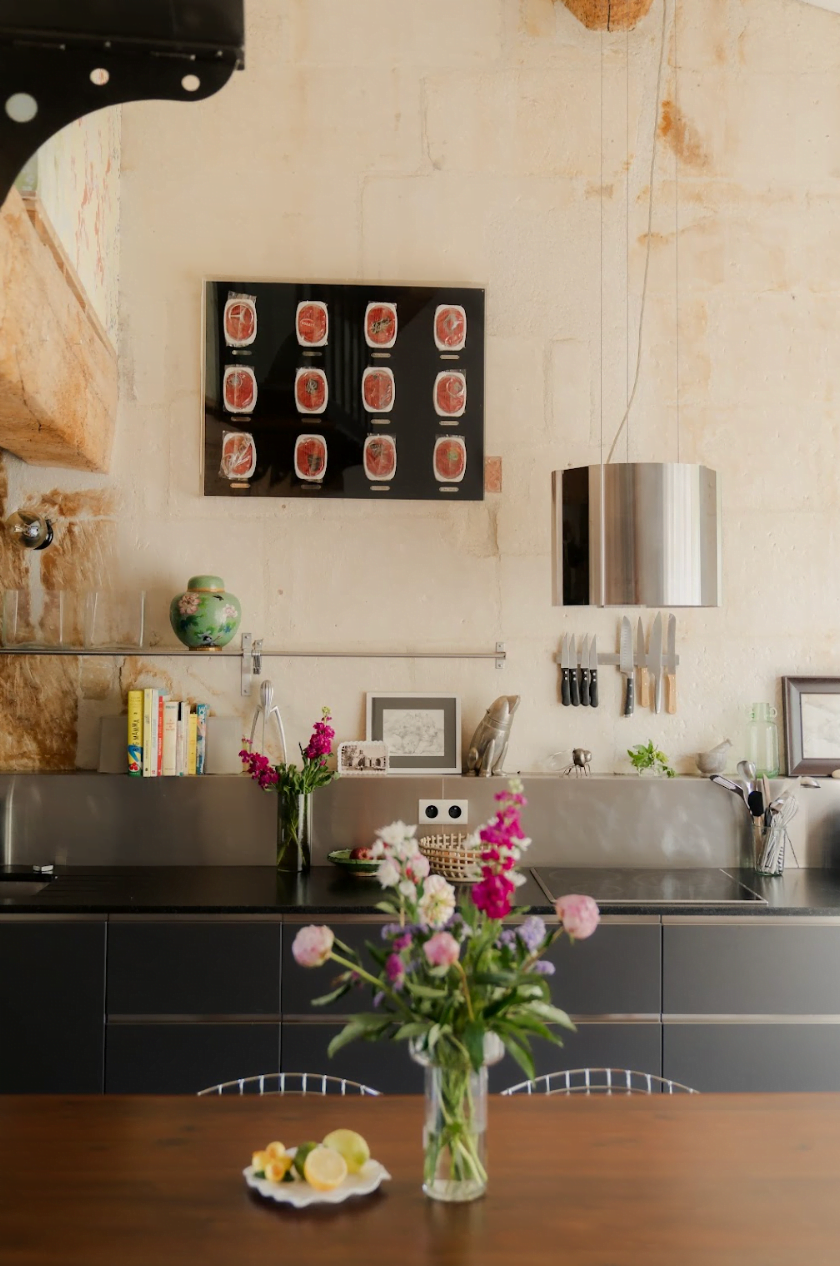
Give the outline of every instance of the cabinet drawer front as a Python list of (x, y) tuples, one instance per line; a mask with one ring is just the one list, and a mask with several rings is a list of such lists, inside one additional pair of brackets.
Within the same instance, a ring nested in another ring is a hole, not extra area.
[(732, 1022), (719, 1024), (691, 1023), (664, 1024), (663, 1051), (664, 1075), (707, 1092), (757, 1092), (840, 1091), (840, 1024), (761, 1024)]
[[(289, 923), (284, 926), (282, 985), (282, 1011), (284, 1016), (315, 1017), (326, 1014), (345, 1015), (369, 1009), (372, 996), (367, 988), (352, 991), (337, 1002), (324, 1007), (312, 1008), (311, 999), (327, 993), (334, 987), (332, 981), (344, 970), (338, 965), (329, 961), (324, 967), (315, 969), (299, 967), (292, 954), (292, 943), (302, 924)], [(329, 920), (328, 916), (319, 916), (312, 922), (328, 924), (338, 938), (353, 949), (363, 952), (366, 940), (379, 946), (384, 945), (381, 934), (385, 921), (374, 923), (344, 923)], [(363, 962), (376, 971), (375, 965), (363, 956)]]
[(699, 1014), (712, 1016), (735, 1014), (840, 1015), (840, 926), (797, 926), (792, 922), (765, 921), (751, 926), (726, 926), (725, 922), (709, 926), (664, 926), (663, 1010), (666, 1015)]
[(341, 1023), (283, 1023), (282, 1038), (282, 1071), (333, 1075), (355, 1081), (386, 1094), (423, 1093), (423, 1069), (409, 1058), (407, 1042), (354, 1042), (343, 1048), (331, 1059), (326, 1052), (332, 1038), (341, 1031)]
[[(624, 1024), (616, 1023), (591, 1023), (581, 1022), (575, 1033), (561, 1032), (563, 1047), (557, 1048), (537, 1038), (532, 1045), (537, 1076), (565, 1070), (583, 1068), (619, 1068), (657, 1075), (661, 1075), (661, 1026), (657, 1023)], [(523, 1071), (507, 1053), (502, 1061), (489, 1070), (490, 1091), (499, 1092), (526, 1079)]]
[(237, 1078), (279, 1071), (280, 1025), (275, 1023), (251, 1024), (168, 1024), (114, 1025), (107, 1027), (105, 1088), (108, 1093), (149, 1094), (195, 1094), (209, 1086)]
[(658, 1016), (661, 1008), (661, 929), (659, 925), (607, 925), (601, 925), (591, 938), (573, 944), (565, 937), (558, 941), (547, 956), (556, 966), (556, 975), (550, 979), (554, 1003), (570, 1014), (589, 1015), (640, 1014)]
[(275, 1015), (279, 1013), (281, 928), (279, 924), (234, 922), (141, 922), (114, 922), (109, 929), (107, 1013), (127, 1015)]
[(102, 1093), (105, 983), (105, 922), (21, 922), (0, 924), (0, 1093)]

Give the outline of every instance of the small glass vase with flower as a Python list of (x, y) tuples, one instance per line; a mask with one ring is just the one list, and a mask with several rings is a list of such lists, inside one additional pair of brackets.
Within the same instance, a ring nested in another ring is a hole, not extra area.
[(278, 799), (276, 864), (279, 872), (300, 873), (310, 870), (311, 862), (312, 834), (312, 794), (315, 789), (326, 785), (338, 775), (327, 767), (335, 734), (331, 724), (330, 709), (324, 706), (321, 719), (316, 721), (307, 748), (300, 745), (301, 767), (287, 763), (272, 765), (267, 756), (250, 750), (249, 743), (238, 753), (251, 777), (264, 790), (276, 792)]
[(372, 1010), (352, 1016), (329, 1046), (331, 1056), (353, 1039), (409, 1041), (412, 1056), (425, 1069), (424, 1191), (430, 1198), (457, 1203), (482, 1197), (488, 1182), (486, 1149), (487, 1067), (508, 1052), (531, 1079), (535, 1074), (531, 1044), (533, 1036), (562, 1046), (557, 1029), (575, 1029), (565, 1012), (553, 1004), (548, 980), (555, 968), (544, 956), (564, 931), (572, 941), (592, 935), (600, 919), (597, 905), (589, 896), (569, 895), (556, 902), (557, 925), (549, 928), (540, 917), (512, 904), (516, 888), (525, 881), (516, 868), (529, 842), (521, 828), (520, 811), (526, 802), (515, 779), (508, 790), (496, 794), (497, 813), (467, 845), (482, 850), (473, 883), (456, 908), (456, 891), (443, 877), (429, 874), (429, 861), (420, 853), (413, 828), (398, 821), (379, 831), (372, 851), (379, 860), (378, 878), (386, 894), (379, 907), (394, 918), (382, 928), (382, 944), (366, 943), (367, 960), (336, 938), (330, 927), (307, 926), (299, 931), (292, 947), (298, 965), (317, 968), (331, 960), (342, 969), (329, 992), (312, 1003), (326, 1006), (360, 985), (372, 989)]

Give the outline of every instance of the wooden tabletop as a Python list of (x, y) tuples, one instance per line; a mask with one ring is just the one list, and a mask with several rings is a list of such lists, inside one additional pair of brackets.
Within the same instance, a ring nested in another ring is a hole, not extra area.
[[(420, 1191), (422, 1100), (418, 1098), (302, 1098), (0, 1097), (0, 1263), (4, 1266), (249, 1266), (283, 1262), (284, 1266), (552, 1266), (819, 1266), (840, 1261), (840, 1095), (492, 1098), (490, 1108), (490, 1189), (484, 1200), (458, 1207), (428, 1201)], [(268, 1203), (247, 1191), (241, 1172), (254, 1149), (278, 1138), (289, 1147), (340, 1126), (359, 1129), (394, 1177), (383, 1192), (338, 1206), (299, 1210)]]

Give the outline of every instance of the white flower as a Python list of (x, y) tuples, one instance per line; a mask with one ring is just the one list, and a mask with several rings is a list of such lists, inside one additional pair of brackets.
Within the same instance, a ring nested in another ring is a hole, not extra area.
[(519, 887), (526, 883), (527, 877), (519, 872), (513, 871), (515, 872), (507, 872), (508, 877), (512, 880), (514, 886)]
[(372, 856), (376, 859), (384, 857), (385, 852), (385, 847), (381, 840), (377, 839), (371, 847)]
[(421, 920), (426, 925), (433, 928), (439, 928), (444, 926), (454, 912), (455, 904), (455, 890), (442, 876), (432, 875), (425, 880), (422, 897), (417, 905)]
[(429, 875), (430, 865), (428, 858), (418, 852), (413, 852), (407, 860), (406, 869), (406, 873), (409, 879), (419, 882), (423, 880)]
[(416, 826), (409, 827), (399, 819), (388, 826), (375, 831), (377, 836), (385, 845), (395, 847), (402, 845), (405, 840), (412, 838), (416, 831)]
[(400, 871), (396, 864), (389, 858), (387, 858), (380, 863), (377, 873), (377, 877), (382, 887), (387, 888), (396, 886), (400, 880)]
[(416, 896), (416, 884), (409, 879), (403, 879), (398, 886), (398, 890), (401, 895), (411, 898)]

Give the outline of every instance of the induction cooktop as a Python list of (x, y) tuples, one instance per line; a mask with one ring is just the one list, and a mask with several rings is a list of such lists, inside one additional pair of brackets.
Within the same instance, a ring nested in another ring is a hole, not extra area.
[(765, 900), (722, 869), (672, 869), (590, 868), (535, 868), (532, 872), (548, 898), (553, 902), (566, 893), (582, 893), (592, 896), (600, 906), (619, 905), (679, 905), (720, 906), (766, 904)]

